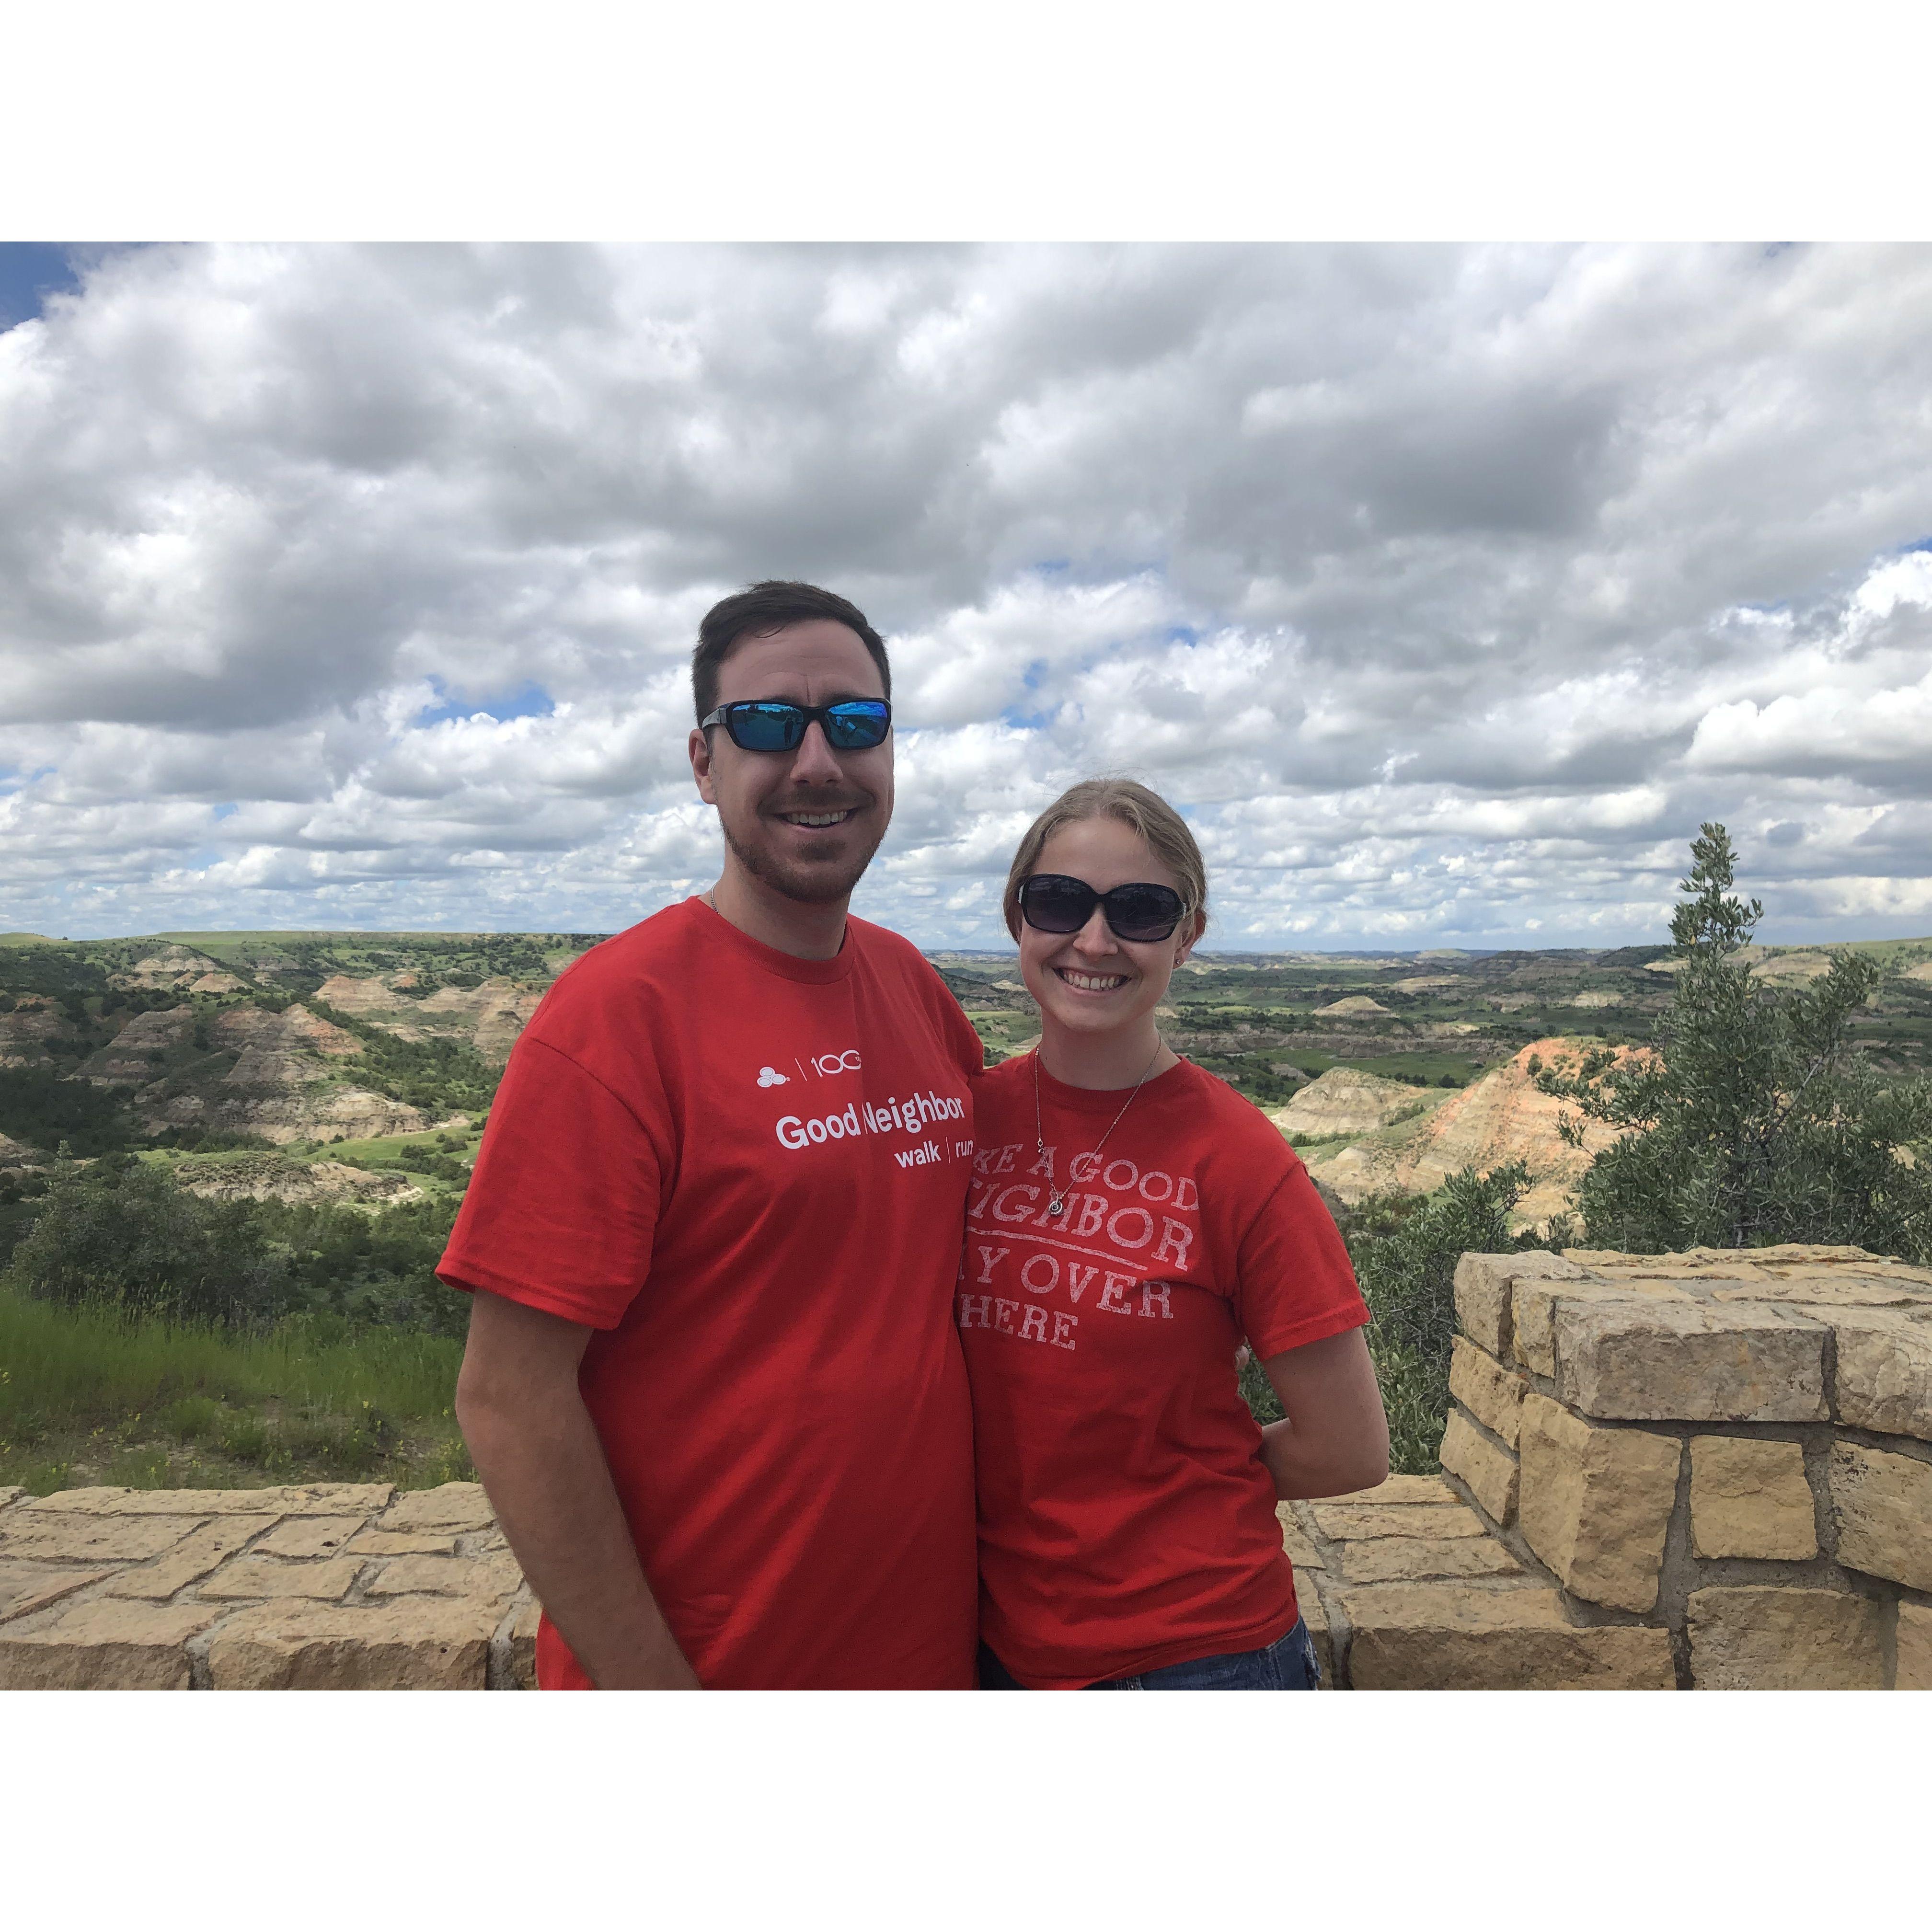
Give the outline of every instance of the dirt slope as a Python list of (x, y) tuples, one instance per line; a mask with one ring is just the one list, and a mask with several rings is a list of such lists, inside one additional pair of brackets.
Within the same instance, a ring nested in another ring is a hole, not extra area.
[(1312, 1153), (1307, 1161), (1311, 1174), (1348, 1202), (1382, 1191), (1430, 1192), (1453, 1174), (1471, 1166), (1484, 1172), (1518, 1160), (1528, 1165), (1535, 1183), (1519, 1203), (1514, 1219), (1519, 1223), (1544, 1222), (1572, 1206), (1574, 1184), (1597, 1153), (1616, 1138), (1613, 1131), (1597, 1123), (1586, 1124), (1582, 1147), (1572, 1148), (1559, 1137), (1558, 1122), (1574, 1108), (1538, 1090), (1527, 1067), (1533, 1055), (1546, 1064), (1578, 1052), (1580, 1042), (1556, 1037), (1536, 1041), (1448, 1099), (1424, 1120), (1382, 1130), (1351, 1147)]
[(1439, 1104), (1441, 1095), (1346, 1066), (1335, 1066), (1298, 1090), (1286, 1105), (1270, 1114), (1284, 1133), (1292, 1138), (1366, 1134), (1388, 1125), (1400, 1116)]

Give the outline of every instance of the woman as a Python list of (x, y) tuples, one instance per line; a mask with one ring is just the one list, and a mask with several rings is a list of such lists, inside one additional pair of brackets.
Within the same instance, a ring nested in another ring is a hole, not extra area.
[[(1335, 1495), (1374, 1485), (1386, 1474), (1388, 1430), (1361, 1328), (1367, 1318), (1341, 1239), (1297, 1156), (1256, 1108), (1166, 1047), (1155, 1015), (1206, 924), (1205, 870), (1192, 833), (1173, 808), (1138, 783), (1099, 779), (1075, 786), (1033, 824), (1012, 862), (1004, 908), (1043, 1028), (1037, 1048), (990, 1071), (976, 1087), (976, 1163), (958, 1311), (974, 1397), (980, 1501), (982, 1688), (1310, 1688), (1319, 1682), (1275, 1512), (1277, 1498)], [(1244, 1337), (1279, 1396), (1288, 1420), (1258, 1428), (1239, 1394), (1234, 1361)]]

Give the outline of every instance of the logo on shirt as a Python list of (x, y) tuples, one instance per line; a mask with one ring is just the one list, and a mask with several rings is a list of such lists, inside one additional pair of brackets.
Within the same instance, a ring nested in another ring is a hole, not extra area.
[[(856, 1048), (818, 1054), (802, 1060), (794, 1058), (794, 1064), (797, 1070), (796, 1077), (801, 1080), (824, 1079), (862, 1070), (860, 1051)], [(790, 1083), (794, 1076), (784, 1075), (770, 1065), (760, 1067), (756, 1084), (762, 1089)]]

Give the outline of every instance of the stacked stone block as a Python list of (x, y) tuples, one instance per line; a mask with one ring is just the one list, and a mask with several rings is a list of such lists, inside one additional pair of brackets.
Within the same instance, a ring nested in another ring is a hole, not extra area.
[(1374, 1490), (1328, 1501), (1281, 1504), (1284, 1545), (1295, 1566), (1298, 1602), (1315, 1640), (1327, 1687), (1355, 1689), (1672, 1688), (1675, 1682), (1666, 1633), (1648, 1629), (1592, 1626), (1569, 1613), (1561, 1592), (1492, 1531), (1446, 1478), (1395, 1475)]
[(1458, 1318), (1442, 1466), (1498, 1540), (1558, 1592), (1566, 1616), (1593, 1627), (1646, 1628), (1667, 1634), (1677, 1682), (1687, 1688), (1932, 1688), (1932, 1274), (1856, 1249), (1797, 1245), (1643, 1257), (1604, 1251), (1464, 1256), (1455, 1276)]
[(84, 1489), (38, 1498), (0, 1489), (0, 1688), (514, 1688), (532, 1682), (536, 1609), (476, 1484), (454, 1484), (398, 1496), (388, 1484), (316, 1484), (231, 1491)]

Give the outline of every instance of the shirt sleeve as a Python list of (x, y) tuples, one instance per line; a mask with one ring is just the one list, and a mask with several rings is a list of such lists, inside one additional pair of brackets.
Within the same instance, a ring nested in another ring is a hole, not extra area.
[(602, 1330), (616, 1327), (644, 1283), (649, 1268), (665, 1165), (652, 1137), (629, 1108), (568, 1054), (527, 1035), (516, 1044), (494, 1102), (474, 1172), (436, 1274), (450, 1287), (487, 1292)]
[(1369, 1318), (1340, 1232), (1298, 1158), (1278, 1182), (1241, 1238), (1238, 1253), (1235, 1313), (1256, 1355), (1262, 1359), (1367, 1324)]

